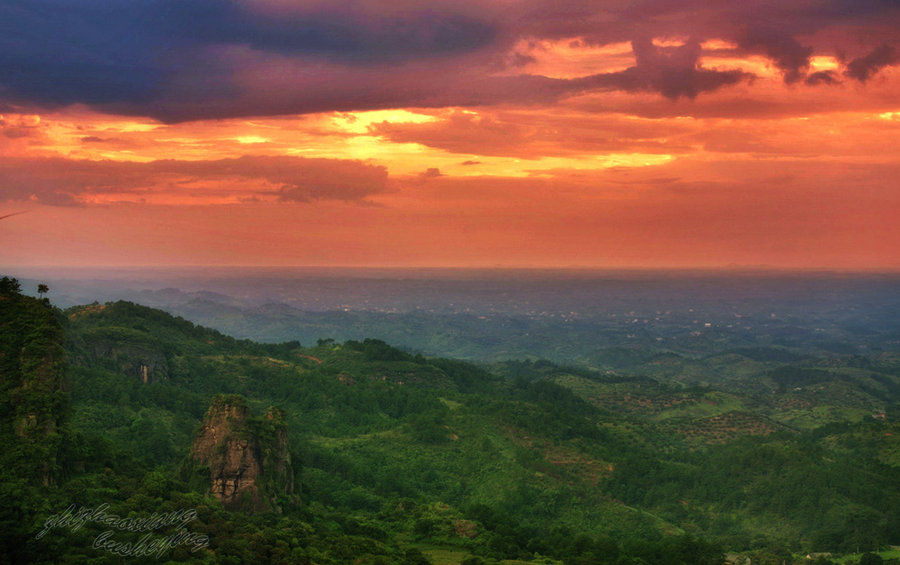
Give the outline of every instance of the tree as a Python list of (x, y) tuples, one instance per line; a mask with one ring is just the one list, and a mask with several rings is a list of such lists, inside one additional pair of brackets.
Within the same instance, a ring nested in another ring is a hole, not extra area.
[(883, 558), (879, 555), (874, 553), (869, 552), (862, 555), (859, 562), (859, 565), (882, 565), (884, 562)]
[(0, 294), (4, 294), (8, 295), (17, 294), (20, 292), (21, 288), (19, 281), (15, 278), (4, 276), (0, 281)]
[(46, 284), (40, 283), (42, 284), (38, 284), (37, 290), (38, 294), (42, 297), (45, 293), (49, 292), (49, 288)]

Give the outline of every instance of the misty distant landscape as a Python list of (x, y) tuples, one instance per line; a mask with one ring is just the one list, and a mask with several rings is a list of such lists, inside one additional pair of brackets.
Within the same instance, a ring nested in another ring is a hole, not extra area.
[(604, 369), (645, 361), (659, 353), (704, 357), (730, 352), (772, 349), (788, 356), (869, 355), (897, 350), (900, 333), (900, 279), (897, 275), (783, 271), (653, 271), (402, 269), (247, 269), (116, 270), (94, 273), (83, 270), (48, 272), (56, 303), (63, 307), (100, 301), (127, 300), (162, 309), (237, 338), (272, 343), (295, 340), (312, 346), (320, 339), (381, 339), (411, 352), (485, 362), (515, 359), (543, 359)]

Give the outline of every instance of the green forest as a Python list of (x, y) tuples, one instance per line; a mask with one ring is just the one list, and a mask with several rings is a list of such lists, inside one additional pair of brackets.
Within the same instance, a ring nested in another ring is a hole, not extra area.
[(871, 355), (796, 355), (783, 348), (757, 348), (708, 358), (680, 356), (676, 362), (728, 377), (752, 366), (763, 385), (743, 388), (688, 384), (660, 376), (671, 357), (650, 356), (619, 371), (530, 360), (480, 364), (408, 353), (377, 339), (268, 344), (236, 339), (158, 310), (123, 301), (58, 309), (48, 299), (26, 296), (17, 280), (5, 276), (0, 283), (0, 456), (0, 563), (208, 563), (469, 565), (495, 563), (650, 565), (900, 563), (900, 355), (884, 351)]

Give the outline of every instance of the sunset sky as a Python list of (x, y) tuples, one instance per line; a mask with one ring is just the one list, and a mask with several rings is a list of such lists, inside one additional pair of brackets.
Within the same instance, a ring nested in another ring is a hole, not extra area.
[(900, 3), (896, 0), (494, 0), (121, 0), (6, 0), (0, 4), (0, 217), (0, 241), (0, 266), (201, 265), (708, 267), (732, 265), (849, 269), (900, 269)]

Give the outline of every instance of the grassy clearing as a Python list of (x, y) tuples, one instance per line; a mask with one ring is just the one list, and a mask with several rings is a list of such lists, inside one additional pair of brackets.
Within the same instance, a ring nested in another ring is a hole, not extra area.
[(798, 429), (811, 430), (833, 422), (859, 422), (866, 416), (872, 413), (868, 410), (859, 408), (824, 405), (820, 405), (807, 409), (795, 411), (775, 416), (776, 420)]
[(656, 418), (659, 422), (674, 419), (695, 419), (706, 418), (730, 412), (746, 410), (745, 405), (735, 396), (727, 393), (717, 392), (705, 393), (696, 403), (675, 406), (660, 413)]
[[(855, 554), (848, 554), (834, 559), (836, 562), (848, 565), (853, 565), (859, 562), (859, 561), (863, 553), (857, 553)], [(900, 548), (892, 549), (876, 552), (879, 555), (886, 561), (890, 559), (900, 559)]]
[(465, 559), (472, 554), (465, 549), (453, 549), (424, 546), (416, 546), (434, 565), (459, 565)]

